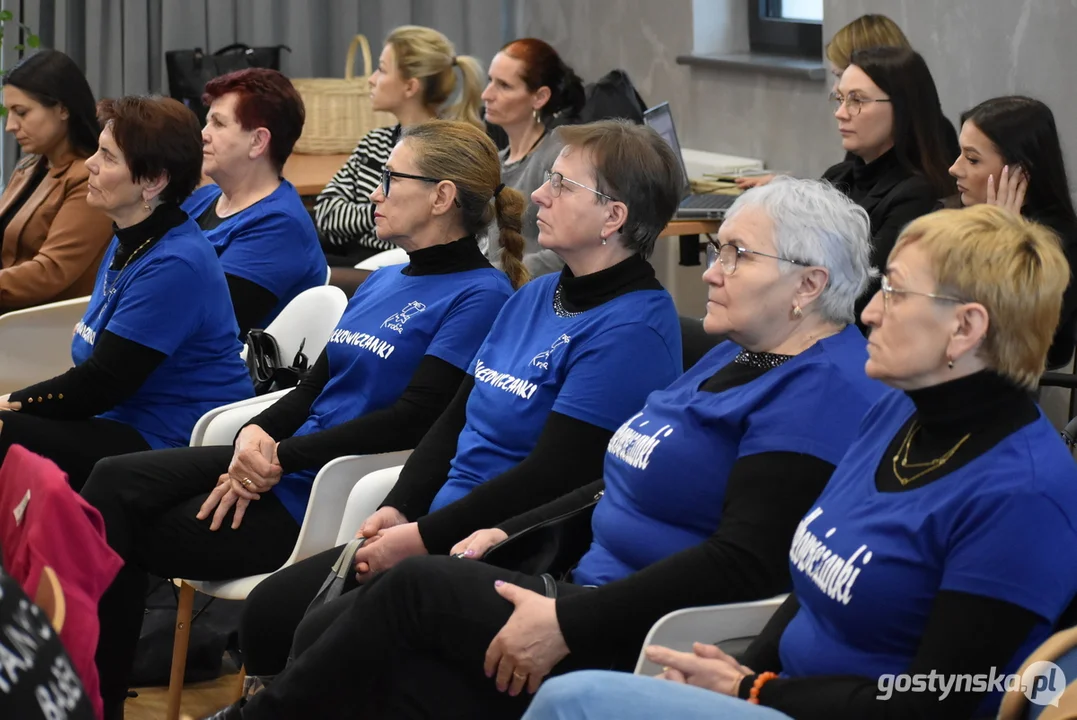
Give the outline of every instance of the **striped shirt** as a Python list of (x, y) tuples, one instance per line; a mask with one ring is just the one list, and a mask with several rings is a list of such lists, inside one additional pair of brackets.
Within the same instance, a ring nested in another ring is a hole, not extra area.
[(382, 171), (392, 149), (400, 137), (400, 126), (374, 128), (360, 141), (348, 160), (336, 174), (317, 198), (314, 209), (316, 226), (328, 243), (345, 251), (368, 247), (380, 251), (393, 249), (395, 245), (391, 242), (378, 239), (375, 232), (374, 207), (368, 196), (381, 184)]

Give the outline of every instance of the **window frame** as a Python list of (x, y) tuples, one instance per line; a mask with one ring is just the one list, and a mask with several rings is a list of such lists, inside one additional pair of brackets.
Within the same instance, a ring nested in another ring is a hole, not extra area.
[(822, 23), (788, 20), (780, 17), (782, 0), (749, 0), (749, 42), (751, 52), (774, 54), (817, 59), (823, 57)]

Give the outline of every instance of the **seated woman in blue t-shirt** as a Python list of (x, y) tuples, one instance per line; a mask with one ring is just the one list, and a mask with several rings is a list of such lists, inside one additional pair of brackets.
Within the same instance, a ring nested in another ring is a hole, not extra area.
[[(458, 558), (412, 558), (373, 581), (343, 608), (344, 615), (318, 636), (336, 601), (305, 619), (296, 636), (296, 662), (250, 702), (236, 718), (284, 716), (301, 704), (316, 716), (403, 716), (405, 706), (424, 716), (441, 716), (433, 702), (454, 708), (453, 717), (518, 717), (526, 707), (525, 685), (537, 686), (545, 676), (581, 667), (631, 667), (649, 626), (665, 613), (690, 605), (757, 599), (788, 590), (787, 548), (799, 518), (810, 507), (856, 434), (862, 416), (886, 389), (859, 371), (866, 358), (864, 339), (852, 323), (854, 300), (868, 282), (869, 222), (865, 212), (836, 190), (816, 181), (781, 180), (738, 199), (721, 228), (715, 261), (703, 276), (709, 286), (706, 329), (731, 337), (665, 390), (652, 391), (641, 409), (622, 424), (609, 443), (600, 481), (515, 519), (497, 518), (502, 530), (481, 530), (451, 550), (472, 559), (509, 533), (571, 511), (600, 495), (593, 516), (590, 549), (579, 558), (569, 582), (557, 582)], [(348, 668), (350, 693), (336, 692), (336, 668)], [(433, 515), (452, 515), (461, 503), (456, 502)]]
[[(556, 680), (538, 694), (527, 720), (664, 717), (748, 720), (914, 718), (957, 720), (996, 717), (1002, 689), (1015, 687), (1011, 675), (1046, 638), (1077, 591), (1077, 469), (1063, 442), (1030, 396), (1044, 365), (1070, 269), (1051, 232), (998, 208), (982, 205), (962, 211), (949, 210), (923, 217), (906, 228), (890, 256), (882, 288), (865, 310), (863, 319), (870, 329), (866, 374), (895, 387), (866, 415), (858, 437), (824, 491), (798, 526), (788, 555), (794, 590), (739, 662), (702, 641), (691, 654), (649, 647), (647, 654), (675, 684), (624, 675), (585, 673)], [(1048, 673), (1024, 677), (1033, 703), (1046, 705), (1065, 689), (1066, 680)]]
[(11, 445), (16, 443), (55, 461), (79, 490), (97, 461), (105, 456), (186, 445), (198, 417), (214, 407), (253, 396), (253, 385), (242, 361), (225, 280), (219, 261), (195, 223), (178, 207), (199, 181), (202, 147), (196, 117), (183, 105), (171, 99), (130, 97), (100, 104), (102, 126), (97, 152), (85, 162), (89, 171), (87, 203), (113, 219), (115, 235), (100, 266), (86, 312), (74, 329), (71, 348), (74, 368), (54, 378), (0, 397), (0, 462)]
[(326, 284), (328, 269), (314, 224), (294, 186), (281, 177), (282, 169), (302, 131), (305, 116), (302, 99), (285, 75), (271, 69), (249, 68), (215, 78), (206, 85), (203, 101), (210, 107), (203, 133), (204, 151), (203, 173), (214, 181), (196, 190), (183, 205), (216, 249), (227, 278), (241, 338), (252, 328), (264, 328), (295, 296), (308, 289)]
[[(330, 460), (344, 455), (381, 453), (413, 448), (455, 395), (476, 352), (503, 304), (522, 280), (522, 239), (518, 230), (524, 203), (519, 193), (501, 186), (496, 148), (484, 132), (466, 123), (439, 121), (410, 126), (390, 156), (381, 186), (372, 193), (379, 236), (407, 250), (410, 263), (378, 270), (353, 297), (308, 378), (241, 429), (233, 446), (188, 448), (127, 456), (120, 462), (99, 462), (83, 491), (86, 499), (103, 513), (109, 543), (127, 563), (100, 607), (102, 627), (98, 658), (106, 704), (113, 708), (123, 701), (142, 614), (146, 574), (214, 580), (274, 571), (287, 559), (296, 541), (317, 471)], [(475, 237), (496, 218), (502, 230), (502, 244), (515, 250), (517, 274), (512, 283), (486, 260)], [(219, 529), (231, 512), (230, 529)]]
[[(660, 136), (645, 127), (608, 122), (559, 129), (568, 147), (556, 160), (549, 180), (531, 196), (539, 208), (540, 242), (566, 260), (566, 270), (528, 282), (505, 306), (471, 364), (460, 392), (408, 459), (392, 492), (359, 531), (369, 539), (355, 559), (364, 576), (386, 569), (406, 556), (422, 553), (445, 554), (460, 537), (579, 488), (601, 476), (604, 451), (615, 430), (642, 405), (648, 393), (671, 382), (682, 372), (679, 322), (671, 297), (660, 285), (647, 258), (677, 205), (677, 160)], [(250, 675), (272, 675), (284, 667), (296, 625), (340, 552), (339, 548), (311, 558), (270, 579), (270, 585), (250, 597), (240, 634)], [(434, 511), (456, 502), (462, 512), (449, 516)]]

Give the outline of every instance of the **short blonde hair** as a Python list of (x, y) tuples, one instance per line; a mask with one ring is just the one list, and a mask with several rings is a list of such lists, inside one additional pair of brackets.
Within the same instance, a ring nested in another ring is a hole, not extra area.
[(857, 51), (878, 47), (895, 47), (911, 49), (909, 41), (899, 26), (887, 16), (879, 14), (866, 14), (855, 19), (837, 31), (826, 47), (825, 52), (828, 60), (837, 67), (843, 70), (852, 64), (851, 57)]
[(988, 366), (1021, 386), (1034, 389), (1045, 368), (1046, 358), (1060, 316), (1062, 296), (1070, 280), (1069, 267), (1057, 235), (1051, 230), (993, 205), (982, 204), (959, 210), (941, 210), (914, 220), (902, 232), (891, 253), (892, 258), (905, 247), (917, 244), (930, 260), (938, 291), (984, 305), (989, 316), (989, 326), (979, 354)]

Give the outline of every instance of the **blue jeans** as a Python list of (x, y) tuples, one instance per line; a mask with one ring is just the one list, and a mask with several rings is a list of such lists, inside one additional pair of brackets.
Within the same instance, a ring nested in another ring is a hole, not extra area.
[(543, 684), (522, 720), (653, 720), (657, 718), (675, 718), (682, 720), (790, 720), (784, 713), (704, 689), (652, 678), (616, 672), (587, 670), (552, 678)]

